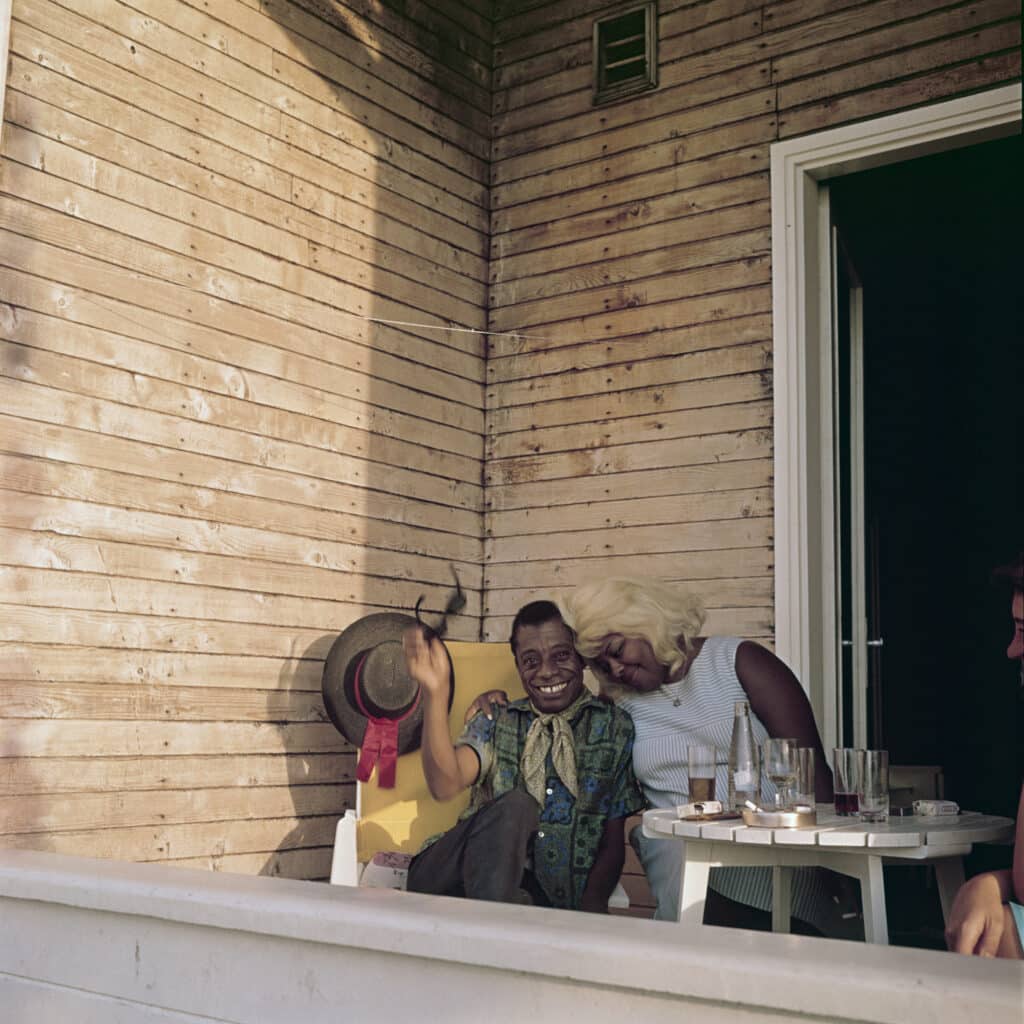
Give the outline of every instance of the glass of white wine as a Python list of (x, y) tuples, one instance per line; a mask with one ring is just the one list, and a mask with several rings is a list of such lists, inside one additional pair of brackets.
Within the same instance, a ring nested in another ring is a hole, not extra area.
[(799, 745), (798, 740), (791, 738), (768, 738), (763, 743), (763, 767), (770, 780), (775, 786), (775, 810), (780, 811), (790, 809), (794, 802), (794, 789), (798, 772), (798, 764), (796, 751)]

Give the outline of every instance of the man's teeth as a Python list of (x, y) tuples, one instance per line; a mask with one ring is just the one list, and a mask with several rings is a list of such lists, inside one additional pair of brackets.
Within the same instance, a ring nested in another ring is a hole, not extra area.
[(542, 686), (538, 687), (540, 692), (546, 695), (552, 695), (562, 692), (568, 685), (568, 683), (562, 683), (546, 686)]

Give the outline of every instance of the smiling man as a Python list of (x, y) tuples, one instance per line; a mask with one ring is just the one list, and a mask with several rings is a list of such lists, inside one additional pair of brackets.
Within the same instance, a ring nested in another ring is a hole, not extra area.
[(537, 601), (522, 607), (514, 619), (510, 642), (527, 697), (496, 709), (493, 717), (477, 714), (454, 744), (448, 732), (449, 663), (441, 641), (418, 628), (409, 630), (404, 638), (409, 674), (420, 683), (424, 704), (421, 750), (427, 784), (434, 798), (445, 801), (472, 785), (470, 805), (452, 829), (427, 843), (410, 865), (407, 888), (417, 892), (604, 912), (624, 864), (624, 819), (645, 805), (632, 770), (633, 725), (626, 713), (591, 696), (583, 684), (583, 664), (573, 645), (573, 637), (553, 602)]

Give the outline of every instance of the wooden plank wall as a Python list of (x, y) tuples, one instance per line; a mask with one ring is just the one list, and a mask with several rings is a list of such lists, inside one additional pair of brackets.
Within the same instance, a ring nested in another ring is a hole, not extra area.
[(608, 573), (650, 574), (692, 582), (710, 605), (708, 628), (771, 641), (773, 590), (769, 146), (778, 139), (996, 86), (1020, 78), (1020, 0), (947, 3), (939, 0), (659, 0), (659, 88), (598, 109), (591, 104), (591, 27), (594, 16), (630, 5), (599, 0), (496, 0), (491, 241), (491, 329), (512, 334), (492, 337), (488, 364), (485, 638), (505, 637), (510, 617), (524, 598)]
[[(777, 140), (1010, 82), (1020, 77), (1020, 0), (946, 3), (941, 0), (659, 0), (659, 88), (599, 109), (590, 104), (592, 17), (627, 5), (596, 0), (496, 0), (491, 241), (491, 329), (511, 334), (490, 338), (486, 464), (485, 639), (503, 639), (516, 608), (535, 594), (557, 592), (587, 578), (615, 573), (659, 576), (687, 582), (703, 593), (709, 607), (708, 629), (773, 642), (773, 584), (769, 146)], [(650, 914), (650, 893), (631, 851), (624, 880), (635, 914)]]
[(469, 592), (469, 606), (451, 630), (456, 639), (480, 638), (484, 349), (477, 334), (380, 325), (362, 318), (481, 328), (485, 324), (490, 23), (456, 0), (417, 0), (403, 11), (361, 0), (15, 0), (0, 179), (0, 644), (0, 845), (314, 878), (327, 875), (335, 821), (352, 799), (352, 755), (325, 717), (319, 693), (322, 658), (341, 627), (370, 610), (442, 606), (455, 564)]

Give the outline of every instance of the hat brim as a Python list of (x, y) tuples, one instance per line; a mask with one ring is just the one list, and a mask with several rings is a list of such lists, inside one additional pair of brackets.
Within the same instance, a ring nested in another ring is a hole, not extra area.
[[(367, 716), (354, 704), (352, 697), (352, 678), (356, 664), (365, 653), (380, 644), (392, 642), (402, 643), (402, 635), (409, 627), (417, 624), (413, 617), (402, 613), (386, 612), (372, 614), (356, 621), (342, 631), (333, 643), (325, 661), (322, 679), (322, 690), (325, 709), (332, 722), (345, 739), (357, 748), (362, 747), (368, 722)], [(421, 741), (423, 713), (423, 702), (418, 700), (411, 711), (399, 722), (397, 742), (399, 755), (418, 749)], [(452, 668), (452, 686), (449, 693), (449, 710), (454, 692), (454, 671)], [(445, 648), (450, 668), (452, 658)]]

